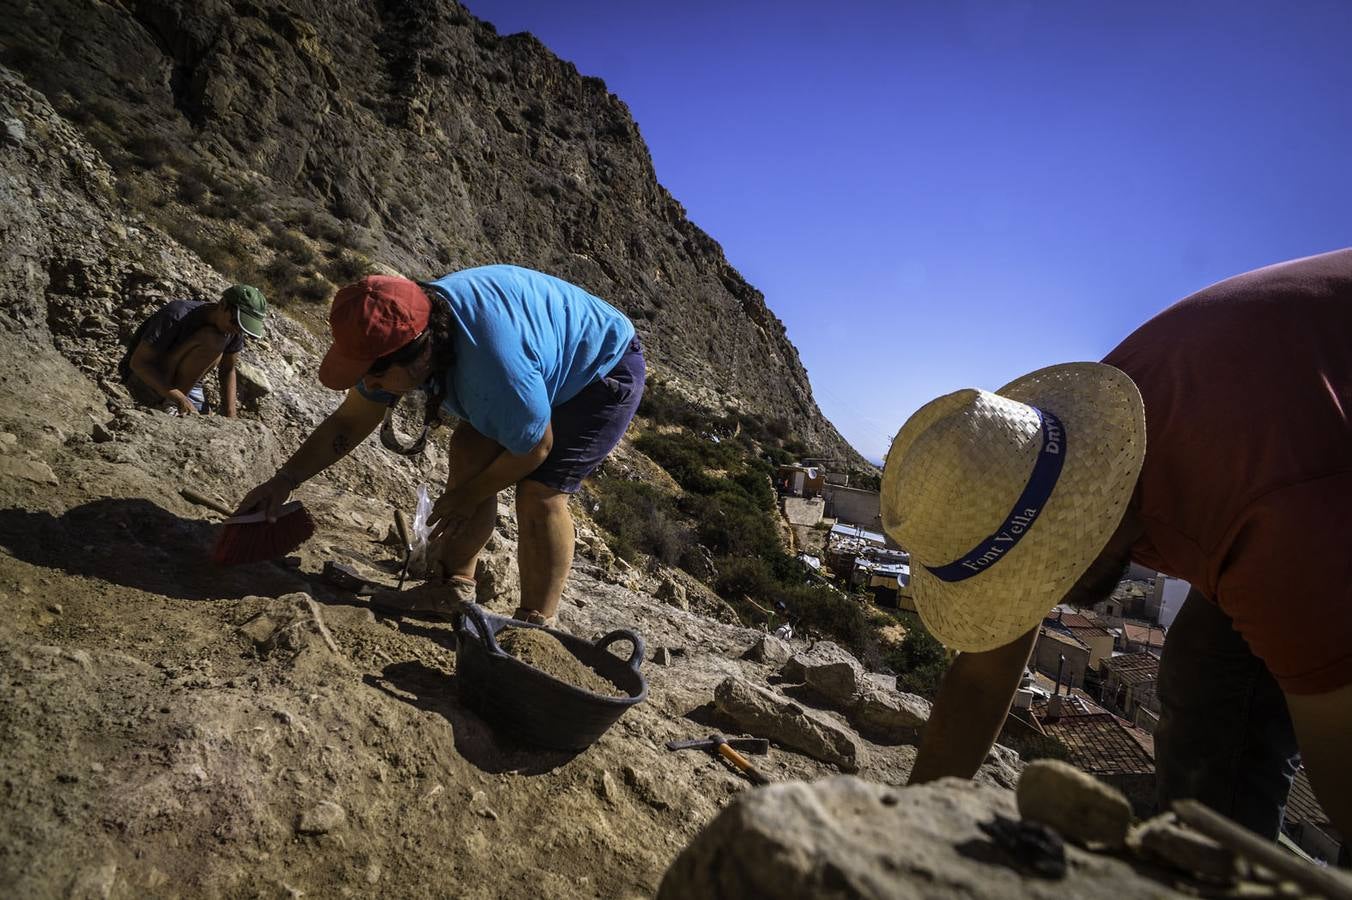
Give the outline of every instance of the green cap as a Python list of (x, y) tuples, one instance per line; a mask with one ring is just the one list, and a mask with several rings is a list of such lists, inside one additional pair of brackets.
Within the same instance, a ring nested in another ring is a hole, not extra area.
[(235, 308), (238, 323), (245, 333), (255, 338), (262, 338), (264, 334), (264, 321), (267, 311), (267, 302), (262, 292), (258, 289), (249, 285), (237, 284), (226, 289), (221, 296), (222, 301)]

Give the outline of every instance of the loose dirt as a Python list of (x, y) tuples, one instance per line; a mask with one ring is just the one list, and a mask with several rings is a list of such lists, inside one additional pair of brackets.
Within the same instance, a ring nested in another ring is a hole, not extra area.
[(607, 679), (589, 667), (574, 655), (555, 637), (542, 630), (522, 628), (508, 628), (498, 634), (498, 645), (507, 653), (555, 678), (572, 685), (602, 696), (623, 696), (623, 692)]

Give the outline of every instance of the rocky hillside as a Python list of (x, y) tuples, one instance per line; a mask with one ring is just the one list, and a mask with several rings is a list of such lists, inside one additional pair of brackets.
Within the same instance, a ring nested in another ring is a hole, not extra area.
[[(561, 628), (589, 640), (621, 627), (643, 635), (648, 697), (583, 753), (527, 747), (481, 717), (460, 681), (456, 638), (449, 626), (377, 615), (364, 593), (325, 574), (337, 562), (371, 583), (391, 585), (399, 562), (390, 538), (393, 506), (408, 508), (415, 486), (444, 478), (445, 454), (435, 445), (417, 462), (391, 456), (371, 440), (300, 491), (320, 528), (290, 559), (220, 570), (206, 561), (218, 517), (184, 499), (183, 488), (230, 502), (268, 474), (338, 399), (315, 385), (321, 300), (335, 279), (378, 263), (414, 273), (506, 257), (559, 270), (618, 300), (639, 319), (660, 367), (689, 394), (764, 412), (801, 410), (802, 438), (840, 443), (815, 410), (783, 328), (657, 185), (624, 107), (527, 38), (504, 40), (449, 5), (427, 20), (419, 3), (307, 9), (307, 16), (249, 4), (52, 3), (0, 8), (0, 645), (0, 897), (285, 897), (1004, 896), (1197, 895), (1196, 878), (1127, 855), (1067, 849), (1062, 881), (1027, 869), (1028, 831), (987, 832), (995, 814), (1012, 815), (1018, 756), (997, 746), (973, 785), (904, 789), (928, 706), (829, 643), (786, 645), (746, 627), (694, 577), (660, 565), (625, 566), (579, 506), (578, 552), (561, 611)], [(244, 373), (246, 417), (176, 419), (133, 405), (112, 376), (121, 341), (148, 310), (175, 296), (209, 297), (244, 270), (295, 290)], [(501, 612), (516, 605), (515, 524), (507, 496), (478, 575), (480, 602)], [(710, 754), (664, 746), (717, 731), (769, 738), (759, 769), (778, 785), (758, 790)], [(639, 480), (659, 469), (626, 439), (614, 468)]]
[[(456, 4), (391, 0), (255, 2), (150, 0), (120, 3), (0, 1), (0, 60), (59, 113), (60, 127), (92, 145), (82, 151), (103, 208), (143, 217), (227, 278), (260, 283), (299, 320), (320, 331), (324, 304), (335, 285), (377, 267), (423, 277), (487, 262), (513, 262), (559, 274), (616, 303), (636, 320), (656, 373), (702, 404), (760, 414), (824, 454), (866, 466), (820, 413), (798, 356), (780, 321), (656, 178), (646, 146), (623, 101), (526, 34), (502, 37)], [(196, 260), (144, 260), (104, 252), (93, 271), (71, 271), (58, 244), (29, 277), (27, 300), (74, 327), (126, 332), (152, 300), (193, 288)], [(62, 346), (87, 372), (106, 374), (106, 360)], [(83, 222), (87, 239), (110, 226), (109, 216)]]

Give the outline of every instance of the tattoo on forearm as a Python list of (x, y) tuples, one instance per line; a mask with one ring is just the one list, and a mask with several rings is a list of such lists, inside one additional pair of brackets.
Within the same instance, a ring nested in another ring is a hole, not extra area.
[(339, 433), (333, 438), (332, 447), (335, 453), (340, 456), (345, 455), (352, 447), (351, 439), (344, 433)]

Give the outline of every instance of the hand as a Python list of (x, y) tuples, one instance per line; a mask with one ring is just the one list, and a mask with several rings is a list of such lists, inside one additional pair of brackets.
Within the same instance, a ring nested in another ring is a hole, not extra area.
[(197, 409), (190, 399), (180, 393), (176, 400), (179, 415), (184, 416), (194, 416), (199, 414)]
[(430, 530), (428, 538), (429, 544), (443, 536), (453, 537), (465, 527), (474, 509), (457, 490), (452, 489), (445, 492), (434, 504), (428, 520)]
[(280, 476), (274, 476), (267, 481), (256, 487), (246, 495), (235, 512), (235, 515), (240, 515), (253, 511), (263, 511), (269, 522), (275, 522), (278, 517), (281, 506), (285, 503), (292, 490), (292, 482)]

